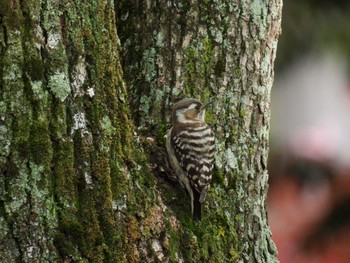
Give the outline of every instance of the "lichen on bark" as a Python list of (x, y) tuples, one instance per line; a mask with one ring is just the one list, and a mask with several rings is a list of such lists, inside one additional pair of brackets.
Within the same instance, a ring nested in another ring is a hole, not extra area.
[[(0, 262), (48, 262), (65, 261), (88, 262), (182, 262), (214, 262), (220, 260), (228, 262), (261, 262), (262, 257), (273, 263), (275, 254), (267, 226), (264, 203), (267, 174), (266, 165), (269, 106), (269, 94), (273, 77), (273, 63), (279, 29), (281, 2), (243, 1), (239, 2), (211, 0), (198, 3), (193, 1), (116, 1), (107, 0), (91, 2), (49, 0), (45, 1), (6, 1), (0, 3), (0, 146), (4, 149), (0, 154)], [(186, 193), (164, 174), (164, 136), (169, 124), (169, 111), (172, 103), (182, 96), (193, 96), (205, 100), (215, 97), (215, 107), (208, 112), (208, 121), (217, 133), (217, 152), (215, 177), (204, 211), (205, 216), (200, 223), (194, 223), (189, 215), (190, 207)], [(124, 66), (123, 76), (121, 60)]]
[[(0, 5), (1, 29), (0, 72), (1, 94), (0, 110), (1, 144), (4, 148), (0, 157), (0, 225), (0, 262), (53, 262), (67, 260), (86, 262), (110, 262), (125, 258), (123, 250), (123, 223), (118, 223), (116, 203), (121, 193), (130, 191), (121, 170), (127, 169), (126, 163), (136, 163), (138, 159), (133, 152), (133, 133), (125, 98), (126, 92), (121, 73), (118, 54), (119, 49), (112, 1), (82, 4), (75, 1), (5, 1)], [(114, 249), (119, 246), (120, 252)]]
[[(201, 2), (189, 1), (170, 1), (166, 2), (148, 1), (119, 1), (116, 8), (119, 15), (118, 30), (124, 52), (122, 57), (125, 78), (131, 91), (132, 114), (138, 129), (145, 135), (155, 139), (154, 147), (163, 147), (163, 137), (169, 125), (170, 108), (175, 101), (183, 97), (195, 97), (204, 101), (214, 98), (215, 105), (207, 114), (208, 123), (215, 129), (217, 150), (214, 180), (205, 209), (204, 225), (192, 226), (183, 216), (177, 216), (183, 225), (177, 238), (183, 242), (187, 239), (192, 255), (180, 254), (188, 260), (201, 260), (218, 259), (221, 255), (217, 248), (220, 246), (225, 253), (224, 261), (261, 262), (265, 259), (269, 262), (275, 261), (275, 249), (271, 239), (266, 217), (267, 156), (268, 144), (270, 91), (273, 79), (273, 64), (275, 56), (280, 25), (282, 2), (278, 0), (264, 1), (247, 0), (241, 1), (210, 0)], [(218, 239), (205, 239), (209, 232)], [(186, 239), (180, 235), (182, 231), (192, 238)]]

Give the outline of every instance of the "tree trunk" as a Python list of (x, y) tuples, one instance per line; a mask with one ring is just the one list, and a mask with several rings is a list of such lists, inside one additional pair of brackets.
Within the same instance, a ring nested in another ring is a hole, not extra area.
[[(273, 79), (273, 65), (280, 26), (281, 1), (271, 0), (267, 2), (243, 1), (237, 3), (210, 0), (201, 2), (177, 1), (105, 1), (86, 2), (62, 0), (32, 1), (4, 0), (0, 7), (0, 262), (271, 262), (275, 262), (275, 252), (266, 218), (265, 201), (266, 197), (270, 91)], [(165, 162), (164, 135), (169, 126), (170, 106), (179, 98), (186, 96), (206, 100), (215, 96), (215, 108), (206, 116), (216, 133), (217, 149), (215, 178), (203, 211), (203, 220), (197, 224), (191, 218), (189, 198), (177, 183), (171, 182)], [(120, 50), (116, 24), (123, 48)], [(123, 78), (120, 59), (123, 63), (125, 73)]]
[[(170, 106), (180, 98), (194, 97), (204, 101), (214, 98), (215, 108), (207, 114), (207, 119), (215, 131), (217, 148), (216, 163), (216, 170), (207, 208), (204, 213), (204, 223), (190, 233), (189, 237), (194, 246), (187, 245), (192, 254), (184, 260), (194, 260), (219, 262), (240, 260), (240, 262), (273, 262), (275, 258), (275, 249), (270, 237), (270, 231), (267, 224), (265, 205), (268, 179), (267, 166), (269, 123), (270, 113), (270, 92), (273, 80), (273, 64), (275, 57), (280, 25), (282, 2), (278, 0), (262, 1), (207, 1), (119, 1), (117, 8), (118, 18), (118, 33), (121, 39), (123, 50), (121, 54), (124, 70), (124, 76), (130, 89), (131, 104), (136, 125), (149, 136), (155, 137), (158, 145), (162, 145), (164, 132), (169, 126)], [(184, 232), (190, 231), (182, 226)]]
[(68, 1), (55, 0), (51, 1), (6, 1), (2, 3), (0, 12), (1, 22), (0, 36), (1, 46), (1, 84), (0, 131), (1, 145), (0, 168), (0, 262), (56, 262), (70, 259), (76, 262), (114, 262), (125, 256), (124, 247), (121, 241), (125, 239), (125, 229), (117, 212), (125, 203), (126, 195), (132, 195), (128, 188), (128, 174), (125, 163), (132, 160), (133, 148), (131, 144), (133, 134), (126, 101), (126, 92), (122, 77), (118, 54), (119, 49), (112, 1), (99, 1), (91, 4)]

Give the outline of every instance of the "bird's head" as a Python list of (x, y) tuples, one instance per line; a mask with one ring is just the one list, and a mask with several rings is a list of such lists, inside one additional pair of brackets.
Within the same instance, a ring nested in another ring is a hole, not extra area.
[(203, 104), (199, 101), (197, 99), (189, 98), (185, 98), (176, 103), (173, 107), (172, 112), (172, 119), (173, 125), (178, 124), (188, 124), (205, 123), (205, 111), (208, 106), (212, 104), (212, 101), (211, 101), (207, 103)]

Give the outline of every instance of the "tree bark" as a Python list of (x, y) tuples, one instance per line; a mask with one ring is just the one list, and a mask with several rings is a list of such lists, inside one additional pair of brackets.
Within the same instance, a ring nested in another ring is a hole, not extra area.
[(127, 185), (125, 160), (131, 160), (133, 134), (126, 101), (126, 92), (122, 77), (118, 54), (119, 50), (113, 5), (111, 1), (90, 2), (52, 0), (48, 1), (2, 1), (0, 10), (1, 102), (0, 112), (1, 142), (0, 171), (0, 262), (7, 262), (96, 262), (115, 262), (124, 257), (122, 242), (125, 229), (120, 222), (116, 211), (124, 202)]
[[(0, 7), (0, 262), (265, 262), (274, 262), (276, 253), (267, 223), (265, 203), (266, 199), (270, 91), (273, 79), (273, 65), (280, 28), (281, 0), (259, 1), (204, 1), (199, 3), (188, 1), (105, 1), (88, 2), (61, 0), (34, 1), (4, 0)], [(214, 181), (203, 211), (203, 220), (197, 224), (191, 219), (189, 198), (177, 184), (171, 181), (165, 164), (164, 136), (169, 125), (170, 108), (174, 101), (185, 96), (206, 100), (215, 96), (215, 107), (206, 116), (216, 133), (217, 154)], [(124, 76), (121, 69), (120, 60), (123, 64)]]
[[(217, 148), (216, 163), (216, 170), (209, 203), (204, 213), (205, 221), (200, 227), (200, 232), (190, 231), (196, 248), (187, 260), (195, 260), (207, 261), (274, 262), (276, 253), (267, 222), (265, 205), (268, 179), (267, 164), (270, 109), (270, 92), (273, 80), (273, 67), (280, 30), (282, 0), (260, 1), (209, 1), (119, 1), (117, 6), (118, 20), (118, 32), (121, 39), (123, 51), (121, 55), (124, 68), (124, 76), (131, 91), (130, 95), (133, 112), (133, 117), (138, 128), (149, 136), (156, 138), (156, 142), (163, 142), (164, 131), (169, 127), (170, 106), (180, 98), (194, 97), (204, 101), (214, 98), (215, 108), (207, 114), (207, 119), (215, 131)], [(194, 252), (200, 251), (197, 260)]]

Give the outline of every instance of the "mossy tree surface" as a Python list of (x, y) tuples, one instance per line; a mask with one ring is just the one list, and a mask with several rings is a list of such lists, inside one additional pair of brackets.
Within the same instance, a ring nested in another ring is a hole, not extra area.
[[(35, 1), (3, 0), (0, 7), (0, 262), (236, 262), (275, 262), (275, 253), (266, 221), (265, 202), (267, 173), (266, 163), (269, 122), (269, 94), (273, 77), (273, 64), (280, 24), (281, 3), (277, 1), (203, 1), (199, 3), (188, 1), (80, 1), (57, 0)], [(215, 96), (216, 107), (207, 115), (216, 132), (218, 149), (215, 179), (200, 223), (192, 223), (188, 198), (183, 190), (151, 171), (159, 171), (164, 157), (163, 137), (168, 126), (169, 106), (179, 97), (192, 96), (205, 100)], [(120, 60), (124, 66), (126, 84), (124, 83)], [(117, 32), (123, 41), (121, 51)]]
[[(188, 254), (182, 250), (182, 256), (187, 260), (195, 262), (228, 262), (232, 261), (249, 262), (275, 262), (275, 251), (267, 221), (265, 204), (267, 188), (267, 164), (270, 104), (270, 92), (273, 80), (273, 67), (280, 30), (282, 0), (257, 1), (253, 0), (234, 1), (222, 0), (190, 1), (116, 1), (118, 17), (118, 32), (122, 45), (121, 56), (125, 79), (130, 90), (130, 102), (133, 108), (132, 115), (138, 130), (155, 139), (160, 148), (164, 140), (165, 132), (169, 126), (170, 109), (172, 104), (183, 97), (194, 97), (204, 101), (214, 98), (215, 106), (207, 114), (207, 119), (216, 132), (217, 153), (214, 180), (205, 209), (203, 222), (189, 231), (185, 222), (182, 226), (182, 232), (189, 233)], [(180, 243), (186, 243), (186, 239), (180, 238)]]
[(66, 259), (78, 262), (125, 262), (125, 233), (124, 222), (120, 215), (131, 192), (127, 178), (135, 167), (135, 160), (141, 162), (133, 149), (132, 123), (129, 118), (125, 87), (123, 83), (118, 54), (119, 49), (112, 1), (91, 1), (87, 2), (58, 0), (38, 1), (5, 1), (0, 3), (0, 145), (0, 262), (61, 262)]

